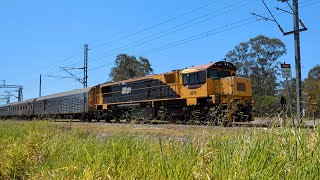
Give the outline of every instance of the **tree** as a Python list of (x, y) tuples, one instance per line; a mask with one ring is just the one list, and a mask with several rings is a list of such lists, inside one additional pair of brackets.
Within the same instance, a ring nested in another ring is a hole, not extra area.
[(320, 65), (319, 64), (315, 66), (309, 71), (308, 76), (308, 78), (312, 78), (316, 80), (320, 80)]
[(153, 69), (151, 67), (151, 63), (150, 65), (149, 60), (143, 57), (139, 57), (139, 60), (135, 59), (137, 58), (133, 56), (129, 56), (126, 54), (118, 54), (115, 60), (115, 67), (112, 68), (110, 74), (110, 78), (114, 81), (119, 81), (134, 78), (142, 77), (153, 73)]
[(247, 42), (243, 42), (238, 45), (225, 56), (225, 59), (235, 64), (238, 69), (238, 74), (245, 77), (249, 77), (252, 79), (253, 91), (254, 95), (259, 96), (267, 95), (272, 96), (276, 95), (277, 83), (277, 75), (279, 75), (279, 62), (277, 62), (278, 58), (285, 54), (286, 54), (286, 47), (284, 43), (279, 39), (275, 38), (270, 38), (260, 35), (258, 37), (252, 38)]
[[(286, 98), (289, 99), (290, 97), (292, 103), (293, 102), (296, 98), (296, 78), (290, 78), (292, 79), (284, 80), (285, 81), (280, 81), (280, 83), (279, 94), (284, 95), (286, 95)], [(296, 108), (296, 103), (294, 103), (290, 104), (295, 108)], [(302, 87), (304, 84), (305, 83), (302, 83)], [(289, 98), (288, 92), (290, 95), (290, 96)], [(287, 102), (288, 104), (288, 101)]]
[[(307, 94), (314, 93), (316, 93), (318, 106), (318, 109), (320, 109), (319, 107), (320, 101), (320, 65), (316, 65), (308, 72), (308, 76), (303, 82), (303, 92)], [(307, 103), (305, 104), (307, 112), (309, 115), (309, 116), (311, 115), (310, 106), (309, 108), (310, 102), (310, 100), (305, 97), (304, 101), (309, 103)], [(320, 115), (319, 110), (316, 112), (316, 116), (319, 117)]]
[(277, 114), (280, 108), (281, 110), (280, 101), (280, 97), (271, 96), (265, 95), (267, 96), (260, 96), (255, 98), (255, 116), (271, 117), (275, 116), (276, 112)]

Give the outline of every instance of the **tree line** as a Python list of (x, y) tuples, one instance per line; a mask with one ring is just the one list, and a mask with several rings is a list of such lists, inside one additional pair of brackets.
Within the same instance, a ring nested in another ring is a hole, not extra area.
[[(251, 78), (252, 82), (253, 93), (255, 101), (255, 112), (256, 116), (272, 116), (279, 112), (281, 108), (280, 101), (280, 97), (283, 95), (291, 99), (292, 108), (295, 109), (296, 104), (295, 77), (287, 81), (289, 82), (280, 81), (280, 65), (279, 58), (287, 53), (286, 45), (279, 39), (275, 38), (271, 38), (261, 35), (257, 36), (248, 40), (250, 41), (240, 43), (227, 53), (223, 59), (232, 63), (238, 68), (237, 72), (238, 76)], [(130, 56), (126, 54), (118, 54), (115, 60), (115, 67), (111, 68), (110, 81), (119, 81), (127, 79), (140, 77), (152, 74), (153, 70), (148, 59), (143, 57), (136, 58), (135, 56)], [(303, 96), (302, 96), (304, 111), (304, 113), (307, 117), (311, 115), (308, 96), (306, 96), (312, 92), (316, 92), (318, 98), (320, 95), (320, 65), (317, 65), (310, 70), (307, 78), (303, 80), (302, 87)], [(320, 116), (319, 110), (315, 116)], [(288, 97), (288, 90), (290, 93), (290, 97)], [(287, 89), (287, 84), (289, 85)]]

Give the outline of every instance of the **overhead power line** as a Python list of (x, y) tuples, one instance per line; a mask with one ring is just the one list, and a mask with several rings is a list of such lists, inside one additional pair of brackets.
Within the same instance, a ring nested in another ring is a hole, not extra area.
[[(161, 51), (162, 50), (170, 48), (170, 46), (172, 47), (180, 45), (178, 44), (180, 43), (174, 42), (172, 43), (170, 43), (166, 45), (167, 47), (162, 46), (157, 48), (152, 49), (144, 52), (142, 53), (147, 54), (147, 53), (149, 54)], [(305, 1), (299, 4), (304, 4), (300, 7), (304, 7), (316, 4), (320, 2), (320, 1), (319, 1), (307, 0), (309, 1)], [(103, 68), (103, 67), (112, 65), (113, 62), (109, 62), (109, 63), (101, 65), (100, 63), (99, 66), (93, 67), (89, 69), (88, 70), (88, 71), (92, 71), (94, 70)], [(180, 44), (181, 44), (188, 43), (186, 42), (181, 41)], [(191, 42), (192, 41), (190, 38), (189, 40), (185, 40)], [(82, 53), (78, 53), (78, 55), (80, 54)], [(50, 83), (47, 85), (51, 85)], [(27, 91), (31, 91), (33, 90), (29, 90)], [(72, 58), (72, 56), (69, 57)], [(172, 44), (175, 43), (177, 44)], [(61, 61), (63, 61), (62, 59)], [(90, 62), (92, 62), (91, 60)], [(54, 87), (53, 85), (52, 87)], [(151, 52), (148, 52), (149, 51)]]
[(111, 44), (120, 40), (122, 40), (133, 36), (149, 30), (153, 29), (162, 25), (168, 23), (185, 16), (195, 12), (199, 10), (209, 6), (217, 2), (212, 2), (207, 4), (206, 4), (197, 8), (193, 9), (192, 10), (169, 19), (163, 21), (155, 25), (150, 26), (146, 28), (135, 32), (128, 35), (126, 35), (115, 40), (104, 43), (93, 47), (91, 48), (94, 49), (110, 44)]
[[(227, 12), (218, 13), (233, 6), (238, 5), (242, 7), (256, 1), (249, 1), (249, 3), (242, 4), (243, 1), (239, 1), (237, 2), (232, 4), (228, 6), (204, 15), (199, 16), (181, 24), (160, 32), (154, 34), (141, 39), (123, 46), (116, 48), (113, 49), (104, 53), (104, 55), (96, 56), (97, 57), (92, 57), (91, 62), (98, 60), (106, 56), (112, 55), (112, 54), (118, 50), (122, 50), (122, 51), (130, 49), (153, 41), (169, 35), (175, 33), (193, 26), (194, 25), (199, 24), (217, 17), (229, 13)], [(213, 15), (215, 16), (210, 16)]]
[[(150, 54), (157, 52), (177, 46), (196, 40), (207, 37), (217, 34), (233, 29), (254, 23), (254, 22), (258, 21), (257, 19), (253, 18), (247, 18), (230, 24), (227, 26), (222, 26), (193, 36), (174, 42), (168, 44), (163, 46), (146, 51), (141, 53), (141, 54), (145, 55)], [(113, 64), (109, 62), (109, 63), (101, 65), (100, 63), (99, 66), (98, 66), (88, 70), (90, 71), (100, 69)], [(277, 16), (283, 14), (283, 12), (275, 14), (275, 16)], [(310, 5), (312, 4), (308, 4), (300, 7), (305, 7)], [(115, 53), (110, 53), (109, 56), (114, 54)], [(312, 3), (313, 4), (320, 2), (320, 1), (316, 1), (318, 2)], [(277, 10), (275, 10), (271, 12), (275, 12)], [(264, 15), (268, 14), (266, 13), (262, 14)], [(309, 2), (311, 0), (307, 1)]]
[[(301, 86), (301, 66), (300, 45), (300, 32), (304, 31), (308, 30), (307, 29), (304, 24), (299, 18), (299, 10), (298, 6), (299, 6), (298, 0), (293, 0), (293, 5), (291, 6), (288, 1), (289, 0), (278, 0), (280, 1), (287, 4), (290, 8), (292, 12), (292, 13), (282, 9), (278, 8), (275, 9), (280, 10), (283, 12), (289, 13), (289, 14), (293, 15), (294, 25), (294, 31), (284, 32), (280, 25), (274, 17), (272, 13), (269, 9), (264, 0), (262, 0), (262, 1), (272, 17), (277, 24), (280, 30), (283, 34), (284, 36), (292, 34), (294, 34), (294, 40), (295, 56), (295, 60), (296, 80), (296, 88), (297, 114), (298, 122), (301, 123), (302, 121), (302, 106), (301, 101), (302, 103)], [(299, 25), (301, 25), (303, 28), (300, 29)], [(293, 120), (293, 125), (295, 125), (294, 122)]]

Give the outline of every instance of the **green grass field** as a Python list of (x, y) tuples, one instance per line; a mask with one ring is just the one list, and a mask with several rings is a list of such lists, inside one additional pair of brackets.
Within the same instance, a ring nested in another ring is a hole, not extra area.
[(308, 129), (291, 129), (279, 128), (269, 129), (247, 128), (232, 128), (162, 125), (157, 126), (128, 124), (124, 125), (88, 123), (58, 123), (38, 121), (29, 122), (11, 121), (0, 121), (0, 179), (320, 179), (320, 130), (312, 131)]

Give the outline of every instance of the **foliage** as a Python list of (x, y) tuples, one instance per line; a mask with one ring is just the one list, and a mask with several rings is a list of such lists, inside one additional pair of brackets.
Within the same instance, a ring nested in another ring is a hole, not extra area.
[[(316, 118), (320, 116), (319, 109), (320, 111), (320, 105), (319, 107), (320, 101), (320, 65), (317, 65), (311, 69), (310, 70), (308, 74), (308, 76), (304, 81), (303, 92), (307, 94), (314, 93), (316, 94), (317, 98), (318, 107), (318, 111), (315, 114)], [(312, 113), (310, 109), (310, 100), (306, 98), (309, 98), (305, 96), (304, 97), (303, 101), (308, 102), (305, 105), (307, 112), (307, 114), (310, 118), (312, 115)]]
[(128, 54), (118, 54), (115, 60), (115, 65), (116, 66), (111, 69), (110, 78), (114, 81), (119, 81), (134, 78), (142, 77), (153, 73), (153, 69), (151, 67), (151, 63), (150, 65), (149, 60), (143, 57), (139, 57), (139, 60), (136, 59), (136, 57), (127, 55)]
[(278, 113), (281, 111), (280, 101), (280, 97), (270, 96), (259, 96), (255, 97), (255, 112), (256, 110), (255, 116), (266, 117), (273, 117)]
[[(291, 112), (292, 111), (293, 114), (295, 114), (294, 110), (296, 109), (296, 78), (292, 78), (284, 81), (282, 81), (280, 83), (279, 94), (285, 96), (287, 105), (287, 108), (290, 108), (290, 104), (289, 104), (291, 101), (291, 110), (290, 109), (287, 109), (287, 115), (292, 117)], [(289, 95), (290, 93), (290, 97)], [(303, 84), (302, 85), (303, 87)]]
[(203, 128), (187, 127), (175, 129), (175, 134), (167, 134), (173, 129), (160, 127), (154, 128), (146, 128), (147, 133), (141, 131), (141, 127), (131, 126), (121, 128), (113, 125), (107, 130), (108, 126), (99, 126), (100, 129), (95, 129), (91, 126), (78, 124), (69, 125), (44, 122), (27, 122), (1, 121), (0, 126), (0, 179), (320, 179), (320, 128), (312, 132), (308, 130), (282, 129), (270, 129), (266, 130), (256, 129), (242, 129), (238, 128), (223, 129), (207, 127)]
[(279, 62), (277, 62), (278, 58), (285, 54), (286, 54), (286, 47), (284, 43), (279, 39), (275, 38), (270, 38), (260, 35), (258, 37), (252, 38), (247, 42), (243, 42), (238, 45), (226, 55), (225, 59), (235, 64), (238, 69), (238, 74), (245, 77), (251, 77), (252, 81), (254, 95), (262, 96), (265, 95), (270, 95), (272, 96), (276, 94), (277, 81), (276, 80), (279, 73)]
[(296, 78), (292, 78), (284, 81), (281, 81), (280, 84), (281, 88), (279, 89), (279, 93), (285, 95), (289, 96), (288, 95), (288, 91), (289, 91), (291, 99), (295, 99), (296, 97)]
[(309, 71), (308, 75), (308, 78), (313, 79), (320, 80), (320, 64), (319, 64), (315, 66)]

